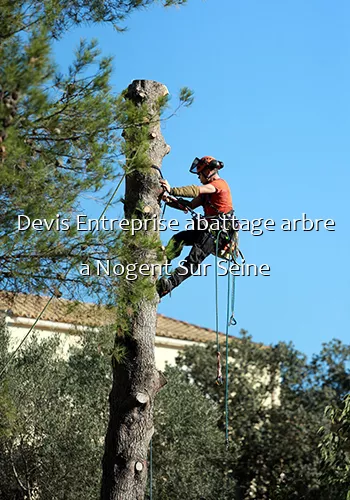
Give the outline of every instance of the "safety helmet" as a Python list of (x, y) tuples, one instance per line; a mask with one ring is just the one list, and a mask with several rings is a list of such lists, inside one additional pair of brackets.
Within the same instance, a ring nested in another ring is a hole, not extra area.
[(193, 161), (191, 166), (190, 168), (190, 172), (194, 174), (198, 174), (206, 168), (209, 168), (209, 170), (213, 170), (215, 169), (219, 170), (224, 167), (224, 166), (223, 162), (217, 160), (213, 157), (209, 156), (205, 156), (201, 158), (200, 159), (196, 157)]

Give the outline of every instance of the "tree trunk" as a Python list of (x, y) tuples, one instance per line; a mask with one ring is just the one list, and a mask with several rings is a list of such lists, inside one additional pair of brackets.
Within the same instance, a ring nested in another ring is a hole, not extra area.
[[(116, 321), (127, 319), (127, 328), (117, 332), (115, 345), (118, 353), (113, 360), (113, 384), (110, 396), (110, 417), (105, 442), (105, 451), (103, 459), (103, 472), (101, 490), (101, 500), (140, 500), (144, 498), (148, 474), (147, 459), (150, 441), (153, 433), (153, 408), (155, 395), (164, 384), (164, 377), (155, 368), (154, 344), (156, 329), (156, 311), (159, 300), (154, 288), (154, 276), (147, 277), (148, 292), (136, 291), (140, 285), (139, 280), (125, 282), (125, 275), (119, 286), (124, 288), (124, 294), (118, 293), (118, 307), (120, 311), (122, 302), (126, 313)], [(147, 163), (160, 167), (164, 157), (171, 149), (166, 144), (160, 130), (159, 113), (159, 99), (168, 94), (167, 88), (158, 82), (143, 80), (136, 80), (128, 87), (126, 96), (139, 110), (147, 106), (148, 119), (149, 145), (147, 152)], [(125, 218), (152, 219), (153, 214), (159, 220), (160, 211), (158, 199), (160, 189), (159, 182), (159, 174), (155, 169), (138, 167), (134, 169), (130, 157), (126, 164), (127, 169), (132, 170), (126, 177), (126, 188), (124, 202)], [(154, 243), (159, 237), (157, 228), (149, 227), (147, 231), (141, 229), (134, 238), (129, 234), (124, 244), (132, 257), (131, 263), (151, 263), (157, 261)], [(131, 147), (136, 155), (139, 148), (136, 140)], [(143, 236), (146, 245), (140, 243), (136, 236)], [(138, 292), (140, 297), (135, 308), (135, 298)], [(128, 132), (123, 135), (127, 142), (130, 137)], [(153, 246), (147, 242), (153, 242)]]

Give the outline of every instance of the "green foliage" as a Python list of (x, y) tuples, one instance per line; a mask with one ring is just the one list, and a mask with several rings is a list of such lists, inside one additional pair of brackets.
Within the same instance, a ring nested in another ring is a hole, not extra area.
[[(153, 117), (144, 106), (135, 106), (122, 95), (117, 97), (112, 93), (110, 83), (112, 59), (101, 55), (96, 40), (82, 40), (75, 51), (74, 58), (65, 74), (58, 69), (52, 56), (52, 39), (60, 36), (73, 24), (84, 22), (110, 22), (116, 25), (135, 9), (151, 5), (154, 0), (119, 1), (115, 0), (87, 2), (79, 0), (31, 2), (2, 0), (0, 24), (0, 58), (2, 62), (0, 88), (0, 235), (2, 245), (0, 264), (4, 288), (17, 291), (53, 293), (57, 290), (70, 297), (76, 297), (87, 288), (89, 295), (112, 301), (115, 280), (92, 275), (88, 281), (75, 271), (83, 263), (89, 263), (93, 271), (95, 261), (115, 258), (120, 247), (120, 236), (112, 231), (101, 231), (94, 233), (78, 232), (75, 223), (81, 197), (93, 193), (101, 202), (106, 200), (99, 195), (106, 182), (115, 180), (119, 174), (119, 158), (124, 155), (126, 163), (125, 171), (148, 168), (150, 164), (148, 156), (149, 124), (163, 108), (167, 101), (162, 99)], [(20, 214), (29, 216), (31, 220), (44, 219), (53, 223), (53, 229), (17, 231), (17, 218)], [(62, 230), (62, 219), (68, 219), (69, 230)], [(161, 4), (172, 5), (185, 3), (178, 0)], [(121, 141), (120, 130), (125, 127), (125, 141)]]
[(233, 479), (228, 475), (224, 468), (226, 457), (225, 445), (222, 434), (217, 425), (219, 414), (219, 406), (203, 395), (196, 385), (188, 383), (182, 371), (177, 368), (168, 367), (164, 373), (169, 382), (160, 393), (157, 402), (155, 413), (155, 433), (153, 439), (154, 465), (154, 495), (157, 500), (163, 500), (179, 498), (186, 498), (197, 499), (204, 498), (208, 500), (233, 498), (235, 486)]
[[(323, 475), (323, 482), (328, 485), (328, 489), (332, 492), (332, 498), (336, 498), (342, 500), (348, 500), (350, 497), (350, 395), (348, 394), (340, 403), (327, 406), (325, 413), (327, 420), (326, 424), (319, 430), (322, 437), (320, 448), (324, 462)], [(332, 363), (332, 367), (336, 366)]]
[(188, 2), (186, 1), (188, 0), (163, 0), (163, 3), (165, 7), (168, 7), (174, 5), (182, 5)]
[(10, 436), (12, 432), (12, 428), (16, 413), (16, 411), (10, 396), (9, 393), (8, 387), (5, 382), (0, 388), (0, 440), (6, 438)]
[[(112, 349), (112, 332), (101, 333), (87, 332), (81, 341), (79, 347), (70, 348), (70, 357), (65, 359), (55, 353), (61, 349), (57, 338), (40, 342), (35, 338), (25, 347), (7, 375), (6, 387), (7, 399), (16, 411), (12, 412), (11, 421), (0, 435), (0, 496), (3, 500), (31, 498), (35, 497), (41, 500), (72, 499), (94, 499), (98, 497), (100, 477), (100, 462), (102, 454), (104, 429), (107, 424), (107, 400), (111, 378), (109, 358), (103, 351)], [(3, 400), (0, 395), (0, 414), (3, 415)], [(3, 328), (0, 337), (4, 335)]]
[(340, 340), (335, 339), (331, 342), (324, 345), (319, 355), (313, 357), (310, 367), (310, 381), (314, 386), (318, 388), (319, 394), (315, 394), (314, 397), (325, 395), (327, 399), (334, 401), (337, 405), (350, 391), (349, 365), (350, 353), (350, 345), (343, 345)]
[[(39, 500), (78, 499), (92, 500), (98, 497), (104, 431), (107, 424), (108, 394), (111, 382), (111, 373), (108, 353), (112, 350), (113, 332), (108, 331), (99, 333), (85, 332), (78, 346), (70, 349), (68, 359), (57, 355), (62, 347), (56, 338), (40, 342), (34, 337), (25, 347), (7, 375), (8, 397), (16, 411), (12, 422), (0, 436), (0, 496), (3, 500), (24, 499), (28, 492), (38, 495)], [(156, 421), (157, 431), (154, 437), (155, 457), (155, 482), (158, 498), (184, 498), (187, 492), (190, 498), (227, 498), (234, 485), (232, 479), (227, 480), (221, 465), (225, 459), (224, 443), (217, 425), (218, 407), (200, 393), (196, 386), (187, 384), (182, 373), (177, 368), (166, 370), (168, 385), (160, 394), (156, 410)], [(5, 332), (2, 328), (0, 338), (4, 340)], [(0, 410), (3, 411), (3, 401), (0, 397)], [(219, 482), (221, 493), (216, 490)]]
[[(106, 180), (115, 179), (115, 168), (113, 164), (119, 148), (119, 141), (115, 131), (115, 108), (118, 100), (112, 95), (109, 82), (113, 64), (110, 58), (101, 57), (96, 41), (82, 41), (76, 51), (75, 57), (66, 74), (59, 73), (53, 62), (51, 44), (51, 35), (47, 23), (54, 15), (42, 18), (39, 4), (30, 6), (24, 13), (16, 2), (6, 3), (5, 15), (0, 18), (0, 32), (4, 35), (0, 45), (0, 58), (2, 62), (2, 71), (0, 87), (0, 186), (0, 237), (3, 245), (0, 260), (4, 288), (25, 291), (47, 291), (60, 284), (68, 267), (73, 267), (81, 261), (82, 248), (88, 248), (90, 254), (103, 255), (106, 251), (99, 240), (93, 247), (84, 234), (76, 231), (74, 221), (78, 209), (78, 197), (89, 191), (98, 191)], [(17, 216), (21, 214), (27, 215), (31, 220), (44, 218), (55, 223), (57, 214), (68, 220), (71, 230), (61, 232), (55, 227), (50, 231), (17, 231)], [(19, 25), (18, 31), (7, 33), (9, 24)], [(50, 2), (43, 2), (43, 9), (49, 8)]]
[[(179, 358), (179, 366), (166, 369), (167, 384), (157, 397), (155, 411), (155, 433), (153, 439), (153, 498), (158, 500), (182, 498), (280, 500), (300, 499), (311, 500), (345, 500), (348, 494), (349, 474), (349, 398), (337, 399), (336, 395), (344, 392), (339, 382), (333, 392), (325, 389), (335, 372), (341, 373), (344, 359), (346, 380), (349, 375), (344, 354), (349, 349), (338, 342), (330, 343), (310, 362), (291, 346), (279, 344), (273, 348), (266, 348), (253, 343), (244, 331), (242, 337), (230, 342), (229, 449), (225, 451), (224, 420), (224, 387), (215, 385), (216, 363), (214, 345), (190, 347)], [(64, 358), (57, 338), (40, 342), (35, 338), (26, 344), (10, 369), (0, 391), (0, 497), (5, 500), (28, 498), (28, 490), (40, 500), (77, 499), (93, 500), (98, 497), (103, 438), (107, 423), (108, 397), (111, 381), (110, 356), (113, 352), (114, 331), (86, 332)], [(3, 326), (0, 330), (0, 363), (6, 362), (8, 354), (8, 335)], [(123, 342), (120, 337), (118, 356), (122, 356)]]
[(127, 350), (122, 340), (119, 336), (117, 336), (114, 347), (112, 353), (112, 362), (116, 364), (123, 364), (125, 361), (127, 357)]
[(124, 140), (121, 148), (122, 152), (126, 159), (126, 172), (130, 173), (136, 170), (148, 168), (151, 166), (148, 154), (149, 142), (149, 123), (152, 118), (149, 113), (148, 107), (143, 103), (139, 105), (135, 105), (132, 101), (126, 98), (126, 94), (124, 92), (122, 101), (119, 101), (118, 112), (117, 116), (121, 126), (124, 130), (123, 135)]
[(11, 20), (0, 33), (2, 38), (6, 38), (17, 32), (28, 29), (34, 25), (41, 22), (45, 22), (46, 27), (52, 32), (53, 36), (57, 38), (74, 25), (85, 23), (110, 23), (119, 31), (126, 29), (119, 25), (135, 10), (148, 7), (158, 1), (162, 5), (166, 7), (186, 4), (187, 0), (97, 0), (92, 2), (88, 2), (84, 0), (43, 0), (39, 2), (34, 2), (28, 3), (23, 0), (17, 0), (15, 3), (10, 0), (1, 0), (1, 6), (2, 16), (5, 22)]
[(194, 95), (192, 90), (187, 87), (184, 87), (180, 89), (179, 97), (180, 103), (187, 107), (188, 107), (193, 104), (194, 100)]
[[(237, 483), (236, 499), (254, 498), (258, 500), (269, 499), (286, 500), (304, 498), (310, 500), (326, 500), (333, 498), (330, 483), (323, 480), (321, 458), (318, 448), (320, 440), (318, 430), (323, 421), (323, 411), (326, 405), (346, 389), (349, 376), (344, 364), (349, 348), (335, 341), (324, 347), (320, 355), (315, 356), (310, 363), (291, 346), (281, 343), (272, 348), (266, 348), (251, 342), (251, 338), (243, 330), (241, 339), (233, 339), (230, 343), (230, 360), (229, 419), (230, 456), (228, 465)], [(214, 385), (215, 371), (215, 345), (209, 345), (204, 349), (192, 347), (179, 356), (179, 366), (184, 368), (188, 381), (193, 381), (205, 395), (221, 406), (220, 429), (224, 427), (224, 387)], [(341, 374), (336, 385), (336, 390), (332, 389), (330, 382), (334, 380), (334, 373)], [(328, 474), (333, 475), (337, 472), (331, 467)]]
[(159, 96), (158, 101), (156, 107), (156, 109), (159, 115), (160, 115), (168, 108), (170, 99), (168, 94), (165, 95), (160, 97)]

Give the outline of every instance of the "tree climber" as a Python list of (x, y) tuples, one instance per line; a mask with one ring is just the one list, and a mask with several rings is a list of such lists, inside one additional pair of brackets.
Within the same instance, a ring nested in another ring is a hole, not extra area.
[[(190, 168), (190, 173), (197, 174), (202, 186), (193, 185), (171, 188), (167, 180), (161, 178), (160, 182), (164, 191), (174, 196), (194, 198), (190, 201), (181, 199), (179, 204), (172, 202), (165, 192), (162, 198), (172, 207), (183, 210), (187, 205), (191, 210), (203, 205), (204, 213), (203, 222), (208, 221), (209, 225), (208, 229), (201, 229), (199, 218), (196, 229), (181, 231), (172, 237), (165, 249), (165, 254), (168, 262), (180, 255), (184, 246), (192, 246), (190, 253), (185, 259), (183, 264), (175, 270), (169, 278), (161, 277), (157, 283), (157, 290), (160, 297), (164, 296), (197, 271), (198, 267), (208, 256), (216, 251), (216, 237), (218, 232), (218, 220), (233, 225), (233, 207), (230, 189), (226, 181), (220, 178), (218, 171), (223, 168), (224, 164), (212, 157), (206, 156), (200, 159), (196, 157)], [(211, 229), (210, 225), (215, 226), (216, 230)]]

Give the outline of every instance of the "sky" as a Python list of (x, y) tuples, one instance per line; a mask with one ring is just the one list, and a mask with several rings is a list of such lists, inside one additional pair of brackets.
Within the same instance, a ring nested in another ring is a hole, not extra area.
[[(162, 133), (172, 150), (162, 163), (163, 174), (173, 187), (191, 184), (198, 180), (188, 172), (194, 157), (211, 155), (225, 163), (221, 175), (230, 185), (237, 218), (245, 219), (274, 219), (276, 229), (255, 237), (248, 231), (241, 231), (240, 244), (247, 263), (270, 266), (270, 276), (241, 276), (236, 278), (235, 315), (238, 324), (229, 333), (235, 336), (242, 327), (258, 342), (275, 345), (278, 341), (292, 342), (300, 350), (310, 356), (335, 337), (349, 343), (350, 297), (348, 194), (350, 181), (349, 160), (350, 104), (349, 27), (350, 5), (348, 1), (303, 0), (189, 0), (186, 6), (166, 9), (158, 5), (133, 13), (127, 22), (128, 31), (122, 34), (105, 25), (76, 28), (53, 46), (57, 61), (62, 68), (66, 67), (80, 38), (97, 38), (103, 54), (114, 56), (113, 91), (119, 92), (135, 79), (150, 79), (165, 83), (172, 97), (171, 104), (176, 108), (179, 89), (185, 85), (194, 91), (194, 104), (164, 123)], [(205, 261), (211, 265), (207, 276), (192, 277), (162, 300), (158, 310), (161, 314), (209, 328), (215, 328), (215, 277), (214, 256)], [(304, 213), (310, 219), (331, 219), (335, 221), (334, 231), (327, 231), (321, 222), (320, 231), (281, 231), (282, 219), (300, 219)], [(219, 280), (219, 308), (220, 330), (225, 332), (227, 277), (221, 276)], [(180, 225), (185, 225), (186, 217), (168, 208), (165, 216), (171, 218), (179, 217)], [(85, 210), (97, 217), (101, 208), (90, 203)], [(169, 231), (161, 235), (164, 242), (172, 235)], [(111, 218), (117, 216), (112, 210), (106, 214)]]

